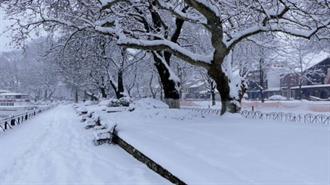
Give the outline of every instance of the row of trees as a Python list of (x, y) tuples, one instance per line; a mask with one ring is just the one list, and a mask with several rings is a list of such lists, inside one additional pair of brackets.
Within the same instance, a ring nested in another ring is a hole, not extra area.
[[(15, 0), (2, 0), (1, 3), (16, 22), (14, 27), (16, 31), (15, 40), (19, 41), (38, 28), (42, 28), (53, 36), (60, 37), (61, 42), (56, 42), (60, 46), (57, 52), (60, 57), (59, 62), (66, 66), (72, 63), (81, 63), (83, 71), (92, 66), (81, 61), (92, 61), (101, 65), (110, 65), (118, 71), (115, 79), (108, 76), (106, 72), (84, 73), (90, 75), (92, 79), (98, 79), (98, 86), (105, 89), (108, 83), (115, 89), (117, 97), (126, 94), (122, 76), (127, 67), (140, 60), (140, 55), (148, 55), (152, 60), (149, 65), (153, 64), (156, 68), (166, 102), (172, 107), (179, 107), (180, 89), (180, 79), (173, 69), (173, 62), (184, 63), (204, 69), (215, 84), (221, 97), (222, 113), (229, 112), (237, 112), (240, 108), (240, 103), (246, 88), (244, 81), (245, 71), (238, 66), (235, 56), (235, 50), (240, 50), (248, 42), (253, 42), (259, 45), (267, 45), (267, 41), (286, 35), (298, 38), (323, 40), (329, 38), (330, 12), (328, 0), (311, 1), (267, 0), (230, 1), (224, 0), (147, 0), (143, 1), (127, 0), (105, 0), (101, 1), (77, 0), (50, 1), (46, 0)], [(72, 81), (73, 85), (86, 82), (81, 82), (77, 79)], [(84, 47), (93, 49), (78, 50)], [(133, 48), (132, 52), (128, 52), (129, 48)], [(90, 54), (85, 51), (92, 51)], [(79, 70), (73, 69), (77, 73)]]
[(29, 44), (31, 45), (23, 51), (16, 51), (8, 52), (0, 54), (0, 89), (10, 90), (16, 92), (24, 92), (29, 94), (36, 100), (49, 100), (53, 98), (55, 94), (56, 89), (59, 84), (60, 74), (56, 66), (42, 59), (42, 53), (47, 50), (42, 47), (46, 44), (38, 42)]

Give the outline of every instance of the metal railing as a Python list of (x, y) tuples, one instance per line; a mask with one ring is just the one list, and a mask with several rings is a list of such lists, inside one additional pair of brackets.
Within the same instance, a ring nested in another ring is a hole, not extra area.
[(53, 107), (54, 106), (45, 106), (47, 107), (42, 107), (32, 110), (31, 110), (21, 113), (0, 119), (0, 132), (4, 132), (9, 129), (11, 129), (16, 126), (21, 124), (25, 121), (33, 117), (37, 114), (49, 109)]
[(295, 113), (275, 112), (266, 112), (254, 111), (244, 110), (239, 113), (245, 118), (250, 119), (270, 120), (286, 122), (295, 122), (299, 123), (316, 124), (321, 124), (330, 125), (330, 115), (322, 114), (313, 114), (309, 113), (305, 114), (301, 113)]
[(221, 111), (220, 109), (216, 109), (202, 108), (181, 108), (181, 109), (193, 111), (193, 112), (197, 112), (203, 114), (207, 114), (220, 115)]
[[(310, 124), (321, 124), (330, 125), (330, 115), (324, 114), (313, 114), (309, 113), (305, 114), (301, 113), (296, 113), (274, 112), (268, 112), (254, 111), (244, 110), (240, 112), (240, 113), (243, 118), (252, 119), (267, 120), (271, 120), (285, 122), (307, 123)], [(221, 110), (217, 109), (213, 109), (191, 108), (184, 108), (184, 109), (196, 112), (203, 114), (207, 114), (220, 115)]]

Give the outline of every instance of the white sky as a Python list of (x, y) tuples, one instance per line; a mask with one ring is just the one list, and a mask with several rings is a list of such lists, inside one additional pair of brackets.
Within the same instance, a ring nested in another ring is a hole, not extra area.
[(6, 19), (4, 11), (0, 8), (0, 53), (6, 51), (13, 50), (13, 47), (9, 45), (11, 41), (10, 34), (9, 32), (4, 32), (7, 30), (7, 26), (9, 26), (9, 21), (10, 20)]

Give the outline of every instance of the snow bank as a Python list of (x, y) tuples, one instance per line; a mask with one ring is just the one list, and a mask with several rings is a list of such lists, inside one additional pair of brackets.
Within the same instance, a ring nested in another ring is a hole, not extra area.
[(110, 99), (103, 99), (105, 100), (101, 100), (98, 105), (103, 106), (109, 106), (109, 104), (110, 104), (112, 100)]
[(94, 105), (98, 103), (94, 101), (88, 101), (90, 100), (83, 102), (83, 105), (87, 106), (92, 105)]
[(301, 124), (290, 124), (272, 121), (254, 120), (243, 119), (238, 115), (229, 114), (221, 117), (204, 115), (186, 110), (170, 109), (158, 109), (153, 107), (152, 102), (164, 103), (151, 99), (143, 99), (136, 102), (144, 108), (149, 104), (153, 109), (137, 109), (132, 112), (121, 112), (109, 114), (105, 113), (99, 113), (104, 121), (110, 124), (116, 122), (118, 126), (120, 137), (184, 181), (188, 184), (281, 184), (285, 183), (305, 185), (310, 184), (328, 184), (329, 169), (327, 164), (330, 162), (328, 156), (329, 151), (328, 127), (315, 125)]
[(169, 106), (163, 102), (162, 101), (150, 98), (143, 98), (145, 99), (141, 99), (134, 102), (134, 107), (138, 109), (165, 109), (169, 108)]
[(119, 99), (111, 98), (113, 99), (107, 99), (100, 101), (98, 105), (102, 106), (111, 107), (122, 107), (120, 106), (128, 107), (132, 101), (131, 100), (129, 97), (123, 97)]
[(287, 100), (287, 98), (280, 95), (274, 95), (272, 96), (271, 96), (267, 99), (272, 100)]

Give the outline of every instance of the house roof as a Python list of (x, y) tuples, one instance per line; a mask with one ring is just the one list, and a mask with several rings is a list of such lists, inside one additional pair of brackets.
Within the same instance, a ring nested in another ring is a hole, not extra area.
[(5, 96), (9, 96), (22, 95), (26, 95), (28, 94), (18, 93), (12, 92), (8, 92), (6, 93), (1, 93), (2, 97), (4, 95)]
[[(330, 53), (324, 52), (323, 51), (317, 54), (315, 53), (311, 53), (305, 56), (303, 60), (304, 60), (304, 64), (302, 65), (306, 65), (304, 67), (305, 70), (303, 71), (306, 71), (319, 64), (328, 60), (330, 60)], [(294, 73), (289, 73), (283, 76), (285, 78), (291, 76), (291, 77), (298, 76), (298, 74)]]
[(282, 89), (279, 87), (272, 87), (274, 88), (270, 88), (263, 90), (266, 92), (279, 91)]
[(329, 53), (322, 51), (319, 53), (313, 53), (307, 54), (303, 59), (305, 67), (303, 68), (308, 69), (324, 61), (329, 58), (330, 58), (330, 53)]
[(9, 93), (11, 91), (5, 90), (0, 89), (0, 94), (5, 93)]
[(189, 87), (192, 88), (199, 87), (204, 85), (206, 83), (202, 81), (200, 81), (198, 82), (193, 84)]
[[(330, 87), (330, 84), (319, 84), (315, 85), (305, 85), (300, 88), (315, 88), (326, 87)], [(299, 89), (299, 86), (293, 86), (295, 87), (291, 87), (291, 89)]]

